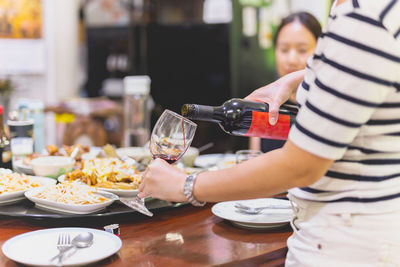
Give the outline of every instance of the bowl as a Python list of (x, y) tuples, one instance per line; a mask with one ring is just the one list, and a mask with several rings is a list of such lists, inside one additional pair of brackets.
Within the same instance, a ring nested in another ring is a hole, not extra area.
[(57, 179), (61, 175), (72, 170), (75, 162), (75, 160), (68, 157), (62, 156), (43, 156), (45, 157), (34, 158), (31, 162), (34, 174), (37, 176), (49, 177)]

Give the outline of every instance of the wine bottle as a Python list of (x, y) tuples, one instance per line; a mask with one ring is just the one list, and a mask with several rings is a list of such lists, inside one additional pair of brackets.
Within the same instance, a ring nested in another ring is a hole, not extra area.
[(0, 105), (0, 168), (3, 168), (12, 169), (12, 160), (10, 146), (10, 141), (8, 137), (6, 136), (4, 128), (3, 119), (3, 106)]
[(274, 126), (269, 123), (269, 104), (262, 102), (251, 101), (235, 98), (225, 102), (220, 106), (215, 107), (193, 104), (186, 104), (182, 106), (182, 115), (190, 119), (213, 122), (218, 123), (223, 130), (230, 134), (238, 136), (259, 137), (272, 139), (287, 140), (290, 128), (295, 120), (295, 116), (297, 113), (297, 107), (290, 105), (282, 105), (279, 111), (279, 117), (277, 122)]

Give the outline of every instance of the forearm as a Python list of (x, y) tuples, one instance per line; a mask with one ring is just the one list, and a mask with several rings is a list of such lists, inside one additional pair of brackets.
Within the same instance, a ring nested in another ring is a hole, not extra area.
[[(319, 158), (315, 163), (316, 157), (308, 153), (299, 156), (296, 150), (300, 149), (291, 144), (286, 144), (282, 149), (278, 149), (262, 155), (262, 156), (249, 160), (231, 168), (211, 172), (201, 173), (198, 177), (195, 185), (194, 196), (201, 201), (215, 202), (239, 199), (266, 197), (280, 193), (294, 187), (301, 187), (309, 185), (313, 183), (322, 177), (333, 161)], [(311, 166), (318, 166), (317, 168)]]

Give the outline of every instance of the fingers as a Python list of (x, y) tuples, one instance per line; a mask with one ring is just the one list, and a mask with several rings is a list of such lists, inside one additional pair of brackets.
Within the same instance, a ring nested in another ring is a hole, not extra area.
[(151, 195), (144, 192), (139, 192), (137, 196), (142, 199), (147, 197)]
[(142, 175), (142, 179), (138, 189), (139, 192), (138, 195), (141, 198), (146, 197), (151, 195), (146, 188), (146, 184), (148, 179), (151, 179), (152, 174), (152, 169), (157, 168), (157, 167), (160, 163), (163, 164), (164, 160), (160, 159), (155, 159), (154, 161), (153, 159), (145, 170)]
[(269, 122), (271, 125), (275, 125), (278, 120), (279, 112), (279, 107), (280, 107), (278, 103), (274, 102), (270, 104), (269, 109)]
[(266, 85), (255, 90), (243, 99), (253, 101), (258, 101), (269, 102), (270, 98), (269, 85)]
[(251, 94), (247, 96), (243, 99), (247, 100), (254, 101), (258, 100), (256, 96), (253, 95), (255, 94)]
[(147, 175), (148, 170), (148, 166), (143, 173), (142, 175), (142, 179), (138, 189), (139, 193), (143, 192), (144, 191), (145, 183), (145, 179)]

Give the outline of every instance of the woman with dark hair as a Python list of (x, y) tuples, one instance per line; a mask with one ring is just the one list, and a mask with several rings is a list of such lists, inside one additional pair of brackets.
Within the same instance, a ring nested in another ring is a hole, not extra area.
[(304, 69), (308, 58), (312, 55), (315, 48), (318, 37), (321, 35), (322, 31), (321, 27), (317, 19), (312, 15), (306, 12), (297, 12), (299, 13), (294, 13), (284, 18), (278, 28), (274, 40), (277, 69), (278, 75), (282, 77), (287, 74), (299, 70)]
[[(278, 28), (274, 38), (276, 65), (278, 76), (282, 77), (292, 72), (304, 69), (306, 66), (307, 59), (313, 54), (318, 38), (321, 34), (322, 30), (319, 22), (314, 16), (306, 12), (296, 12), (282, 19), (281, 23)], [(250, 138), (250, 149), (255, 150), (262, 150), (263, 152), (267, 152), (282, 147), (286, 141), (282, 140), (262, 139), (253, 137), (255, 138)], [(293, 102), (294, 96), (291, 101)]]

